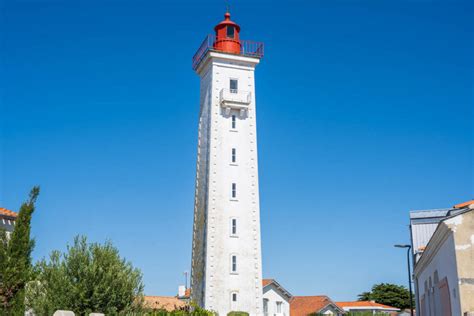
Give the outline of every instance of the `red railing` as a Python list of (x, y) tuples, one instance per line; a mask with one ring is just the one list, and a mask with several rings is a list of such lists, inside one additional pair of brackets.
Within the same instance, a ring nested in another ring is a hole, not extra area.
[[(219, 50), (215, 49), (214, 45), (216, 41), (216, 37), (213, 35), (207, 35), (193, 57), (192, 62), (192, 66), (195, 71), (198, 66), (209, 50), (210, 51), (214, 51), (218, 52)], [(262, 58), (264, 54), (264, 44), (261, 42), (257, 42), (245, 40), (240, 40), (241, 47), (240, 51), (240, 55), (253, 57)]]

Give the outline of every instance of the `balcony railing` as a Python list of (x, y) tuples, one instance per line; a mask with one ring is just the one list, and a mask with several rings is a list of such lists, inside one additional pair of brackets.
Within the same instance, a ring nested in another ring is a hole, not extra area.
[(226, 106), (235, 107), (246, 107), (251, 101), (251, 93), (247, 91), (236, 90), (230, 89), (222, 89), (220, 92), (220, 100), (221, 104), (224, 108)]
[[(220, 51), (214, 48), (217, 38), (213, 35), (208, 35), (204, 40), (193, 57), (192, 64), (193, 69), (196, 70), (198, 66), (209, 50), (210, 51), (214, 51), (218, 52)], [(239, 55), (245, 56), (252, 57), (262, 58), (264, 54), (264, 44), (261, 42), (257, 42), (245, 40), (239, 40), (241, 47)]]

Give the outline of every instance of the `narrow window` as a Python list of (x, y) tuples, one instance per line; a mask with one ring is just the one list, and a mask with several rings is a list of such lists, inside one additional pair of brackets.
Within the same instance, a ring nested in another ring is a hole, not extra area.
[(233, 114), (231, 119), (232, 121), (232, 122), (231, 126), (233, 130), (234, 129), (236, 128), (236, 116), (234, 115)]
[(232, 148), (232, 160), (231, 158), (232, 163), (235, 163), (236, 161), (236, 148)]
[(233, 93), (237, 93), (238, 91), (238, 80), (236, 79), (230, 79), (230, 92)]
[(233, 302), (237, 302), (237, 293), (232, 293), (232, 300)]
[(234, 26), (227, 26), (227, 38), (234, 38), (235, 33), (234, 30)]
[(231, 222), (231, 234), (233, 235), (237, 235), (237, 219), (232, 219)]
[(236, 183), (232, 183), (232, 198), (236, 198)]
[(281, 313), (282, 311), (281, 312), (282, 308), (282, 303), (283, 302), (280, 301), (276, 302), (276, 307), (277, 313)]
[(268, 313), (268, 302), (269, 300), (265, 298), (264, 300), (263, 298), (263, 311), (266, 316)]
[(231, 260), (231, 272), (235, 273), (236, 271), (237, 273), (237, 257), (236, 255), (232, 255)]

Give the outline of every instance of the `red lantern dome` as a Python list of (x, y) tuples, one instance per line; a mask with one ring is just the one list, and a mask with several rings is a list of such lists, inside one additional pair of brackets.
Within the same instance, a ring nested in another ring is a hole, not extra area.
[(239, 38), (240, 26), (234, 22), (230, 20), (230, 12), (225, 12), (225, 19), (217, 25), (216, 25), (214, 29), (216, 34), (216, 39), (214, 45), (214, 49), (220, 51), (228, 53), (236, 54), (240, 54), (241, 50), (241, 43)]

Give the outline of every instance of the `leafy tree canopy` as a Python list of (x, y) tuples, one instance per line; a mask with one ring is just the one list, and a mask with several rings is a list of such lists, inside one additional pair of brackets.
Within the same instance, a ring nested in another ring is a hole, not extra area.
[(378, 303), (387, 305), (395, 307), (401, 309), (405, 309), (410, 307), (410, 295), (409, 291), (406, 287), (398, 285), (386, 283), (381, 283), (373, 286), (371, 292), (364, 292), (358, 295), (359, 301), (368, 301), (372, 300)]
[(69, 310), (74, 311), (76, 315), (87, 315), (92, 312), (99, 312), (111, 315), (139, 310), (143, 299), (143, 285), (141, 272), (120, 256), (118, 250), (109, 242), (104, 244), (88, 243), (86, 237), (79, 237), (74, 238), (74, 244), (67, 247), (67, 252), (63, 254), (58, 251), (52, 252), (48, 261), (44, 260), (39, 261), (34, 268), (36, 277), (34, 281), (30, 282), (27, 292), (27, 305), (38, 315), (51, 315), (57, 310)]

